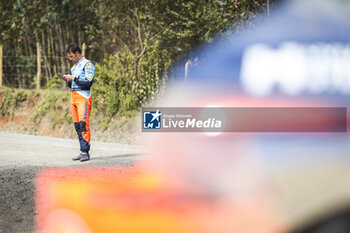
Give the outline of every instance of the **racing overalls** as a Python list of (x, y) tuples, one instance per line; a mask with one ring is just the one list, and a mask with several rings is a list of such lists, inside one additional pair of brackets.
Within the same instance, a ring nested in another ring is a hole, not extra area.
[(93, 64), (88, 60), (84, 57), (71, 68), (71, 73), (74, 77), (73, 81), (67, 82), (67, 84), (71, 89), (71, 101), (70, 99), (71, 110), (75, 128), (79, 139), (81, 152), (89, 152), (90, 148), (90, 133), (89, 120), (91, 109), (92, 99), (90, 89), (93, 83), (95, 68)]

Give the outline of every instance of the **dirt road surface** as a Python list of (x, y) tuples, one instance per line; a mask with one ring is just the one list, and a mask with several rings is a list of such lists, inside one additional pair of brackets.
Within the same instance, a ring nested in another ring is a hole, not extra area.
[(34, 179), (37, 172), (41, 169), (48, 167), (60, 167), (65, 166), (69, 167), (84, 166), (120, 166), (122, 168), (128, 166), (133, 166), (138, 160), (142, 160), (141, 148), (134, 145), (127, 145), (112, 143), (96, 142), (92, 142), (90, 154), (91, 160), (83, 163), (79, 161), (72, 161), (71, 158), (79, 153), (79, 145), (78, 140), (67, 139), (46, 137), (0, 132), (0, 233), (14, 232), (29, 233), (34, 232), (34, 219), (35, 215), (34, 204)]
[[(122, 169), (133, 166), (138, 162), (146, 160), (148, 156), (142, 155), (142, 148), (134, 145), (128, 145), (98, 142), (92, 142), (91, 160), (87, 162), (74, 161), (70, 159), (79, 153), (79, 147), (78, 140), (44, 137), (0, 132), (0, 233), (11, 232), (30, 233), (34, 232), (34, 221), (36, 213), (34, 207), (34, 178), (38, 171), (44, 168), (53, 167), (112, 166)], [(281, 146), (277, 151), (282, 153), (270, 155), (271, 159), (267, 160), (268, 174), (270, 191), (274, 193), (279, 201), (281, 214), (289, 226), (300, 227), (343, 209), (350, 210), (350, 187), (348, 183), (350, 178), (350, 165), (348, 140), (342, 144), (332, 140), (331, 144), (323, 143), (316, 147), (309, 147), (310, 154), (305, 154), (304, 150), (297, 147), (286, 147), (273, 141), (273, 146)], [(288, 152), (293, 159), (288, 160)]]

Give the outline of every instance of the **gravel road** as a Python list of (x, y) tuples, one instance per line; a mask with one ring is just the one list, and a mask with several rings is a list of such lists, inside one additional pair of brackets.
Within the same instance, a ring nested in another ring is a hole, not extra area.
[(34, 232), (34, 216), (35, 216), (33, 195), (34, 191), (34, 177), (39, 170), (47, 167), (104, 166), (119, 166), (122, 168), (126, 166), (132, 166), (139, 160), (143, 159), (141, 147), (133, 145), (127, 145), (112, 143), (96, 142), (92, 142), (91, 147), (91, 160), (83, 163), (79, 161), (72, 161), (71, 158), (79, 153), (79, 145), (78, 140), (67, 139), (46, 137), (0, 132), (0, 233), (11, 232), (18, 232), (25, 233)]
[[(138, 146), (99, 142), (92, 142), (91, 160), (83, 163), (71, 160), (79, 151), (78, 140), (44, 137), (0, 132), (0, 233), (10, 232), (29, 233), (34, 232), (34, 219), (36, 213), (34, 209), (34, 177), (40, 169), (51, 167), (113, 166), (122, 169), (133, 166), (139, 161), (146, 160), (146, 156), (142, 154), (142, 148)], [(280, 202), (281, 214), (289, 225), (298, 227), (343, 209), (350, 210), (350, 188), (348, 184), (350, 177), (350, 169), (349, 148), (347, 139), (343, 141), (334, 140), (330, 143), (320, 143), (318, 147), (306, 147), (302, 149), (288, 145), (284, 147), (280, 142), (279, 147), (275, 150), (271, 150), (269, 154), (270, 158), (268, 165), (269, 184)], [(270, 146), (265, 143), (266, 148), (275, 148), (277, 141), (272, 141)], [(291, 160), (282, 161), (288, 158), (288, 154), (294, 155)], [(283, 156), (275, 153), (284, 152)], [(305, 154), (305, 149), (310, 154)]]

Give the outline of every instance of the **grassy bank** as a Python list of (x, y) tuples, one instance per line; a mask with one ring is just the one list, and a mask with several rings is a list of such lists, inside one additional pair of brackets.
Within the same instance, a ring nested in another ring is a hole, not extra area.
[[(76, 138), (76, 133), (73, 126), (73, 122), (70, 111), (70, 93), (66, 90), (36, 90), (14, 89), (4, 87), (0, 89), (0, 130), (30, 134), (36, 135), (69, 138)], [(140, 133), (139, 124), (137, 119), (139, 114), (135, 111), (130, 111), (122, 115), (106, 116), (102, 113), (93, 101), (92, 110), (90, 120), (92, 140), (125, 143), (131, 144), (135, 143)]]

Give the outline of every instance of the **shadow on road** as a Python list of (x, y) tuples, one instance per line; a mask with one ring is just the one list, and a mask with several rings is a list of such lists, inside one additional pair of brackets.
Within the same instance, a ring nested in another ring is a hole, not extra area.
[(91, 159), (89, 160), (105, 160), (117, 158), (126, 158), (140, 156), (144, 156), (141, 154), (122, 154), (122, 155), (106, 156), (91, 156)]

